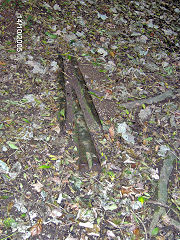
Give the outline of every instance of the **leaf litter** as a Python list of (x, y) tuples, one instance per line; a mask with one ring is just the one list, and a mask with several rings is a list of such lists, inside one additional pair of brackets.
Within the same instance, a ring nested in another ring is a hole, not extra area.
[[(0, 174), (1, 188), (0, 239), (31, 239), (35, 236), (41, 239), (179, 239), (178, 167), (179, 161), (179, 140), (178, 136), (179, 124), (179, 60), (178, 21), (180, 6), (177, 1), (170, 2), (128, 1), (128, 4), (117, 1), (110, 2), (78, 1), (13, 1), (5, 1), (0, 7), (1, 33), (4, 39), (0, 45), (1, 53), (0, 65), (1, 71), (1, 118), (0, 137), (1, 147)], [(100, 154), (103, 158), (101, 174), (92, 171), (82, 176), (77, 170), (77, 148), (72, 139), (73, 129), (68, 129), (67, 134), (61, 135), (58, 120), (58, 100), (61, 93), (58, 88), (57, 77), (57, 56), (59, 52), (63, 53), (68, 66), (68, 56), (74, 54), (77, 58), (83, 75), (87, 75), (86, 82), (100, 117), (105, 136), (100, 140)], [(15, 44), (17, 12), (21, 13), (23, 20), (23, 53), (17, 53)]]

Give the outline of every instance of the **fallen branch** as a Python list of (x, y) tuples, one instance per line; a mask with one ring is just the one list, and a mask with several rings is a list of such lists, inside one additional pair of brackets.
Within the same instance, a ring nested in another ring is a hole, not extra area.
[(65, 121), (66, 117), (67, 109), (66, 94), (65, 85), (64, 68), (64, 66), (63, 57), (59, 54), (57, 61), (59, 68), (60, 72), (59, 70), (58, 76), (59, 88), (60, 95), (59, 98), (59, 106), (60, 110), (58, 114), (58, 119), (60, 123), (60, 127), (62, 131), (64, 128)]
[[(176, 92), (175, 92), (171, 90), (167, 91), (161, 94), (154, 97), (153, 97), (146, 99), (139, 100), (135, 101), (127, 102), (128, 103), (119, 104), (119, 107), (124, 107), (128, 109), (133, 109), (135, 107), (139, 106), (143, 104), (154, 104), (165, 100), (166, 99), (171, 98), (175, 96)], [(178, 95), (180, 93), (179, 89), (177, 92)]]
[(78, 80), (77, 83), (79, 87), (84, 101), (85, 101), (86, 107), (86, 108), (94, 121), (95, 122), (98, 124), (93, 127), (97, 128), (99, 126), (101, 130), (102, 128), (102, 127), (100, 119), (97, 111), (94, 105), (91, 94), (90, 95), (89, 90), (87, 86), (84, 78), (78, 65), (78, 63), (75, 57), (72, 56), (71, 59), (71, 63), (73, 67), (72, 69), (74, 73)]
[(79, 155), (79, 161), (78, 159), (79, 165), (79, 170), (82, 172), (90, 170), (100, 171), (101, 167), (101, 165), (99, 159), (98, 154), (94, 145), (93, 140), (90, 133), (87, 125), (81, 108), (75, 91), (76, 90), (72, 89), (73, 105), (73, 109), (75, 125), (75, 130), (74, 139), (77, 145), (77, 147)]

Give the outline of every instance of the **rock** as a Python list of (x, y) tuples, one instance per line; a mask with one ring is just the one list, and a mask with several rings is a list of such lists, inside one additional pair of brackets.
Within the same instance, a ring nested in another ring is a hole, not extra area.
[(142, 108), (139, 114), (139, 118), (143, 121), (148, 119), (151, 114), (151, 110), (148, 106), (147, 108), (143, 109)]

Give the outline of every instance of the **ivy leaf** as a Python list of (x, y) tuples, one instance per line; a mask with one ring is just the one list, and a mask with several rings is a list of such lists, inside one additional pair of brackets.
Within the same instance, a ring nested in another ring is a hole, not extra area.
[(142, 104), (142, 108), (145, 109), (146, 108), (145, 104)]
[(152, 141), (154, 139), (151, 137), (149, 137), (143, 140), (147, 141)]
[(102, 99), (104, 97), (100, 97), (93, 92), (92, 91), (88, 91), (90, 94), (98, 98), (98, 99)]
[(9, 147), (16, 150), (19, 149), (13, 142), (9, 141), (6, 143), (10, 146)]
[(152, 236), (154, 236), (158, 234), (159, 230), (159, 228), (157, 227), (153, 229), (151, 233)]
[(21, 119), (27, 123), (31, 123), (30, 122), (28, 119), (24, 118)]
[(47, 169), (51, 167), (48, 165), (42, 165), (38, 167), (40, 168), (38, 169)]
[(14, 49), (9, 49), (11, 50), (7, 50), (7, 52), (12, 52), (13, 53), (17, 51)]
[(128, 58), (132, 60), (135, 58), (131, 56), (132, 55), (127, 54)]
[(115, 178), (115, 173), (112, 171), (108, 171), (107, 173), (109, 176), (112, 182)]
[(9, 4), (11, 0), (5, 0), (2, 4), (2, 6), (4, 6), (8, 4), (8, 2)]
[(73, 56), (69, 55), (67, 57), (70, 61), (72, 57)]
[(50, 32), (45, 32), (46, 35), (52, 39), (56, 39), (57, 37), (57, 35), (49, 33)]
[(4, 225), (8, 228), (10, 228), (12, 225), (15, 226), (17, 225), (16, 221), (12, 218), (8, 217), (10, 218), (6, 218), (3, 222)]
[(65, 109), (63, 109), (60, 111), (60, 115), (64, 117), (65, 120)]
[(141, 196), (139, 198), (138, 196), (138, 201), (141, 202), (142, 206), (143, 205), (146, 199), (145, 197)]
[(129, 111), (126, 109), (125, 111), (127, 115), (129, 115)]

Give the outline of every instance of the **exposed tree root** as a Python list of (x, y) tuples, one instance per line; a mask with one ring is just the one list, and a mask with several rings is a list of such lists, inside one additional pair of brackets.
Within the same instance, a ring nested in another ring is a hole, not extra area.
[[(167, 156), (164, 160), (163, 166), (160, 173), (160, 177), (158, 187), (158, 202), (163, 205), (166, 205), (168, 197), (168, 183), (170, 175), (173, 169), (173, 163), (176, 158), (174, 154), (173, 153), (169, 151)], [(149, 233), (151, 237), (152, 230), (157, 226), (157, 225), (161, 216), (167, 216), (165, 207), (160, 206), (158, 210), (154, 213), (149, 229)], [(174, 220), (172, 221), (167, 221), (167, 224), (171, 225), (175, 227), (176, 225), (176, 229), (178, 229), (180, 225), (180, 223), (179, 223)]]
[(163, 207), (169, 210), (170, 210), (175, 213), (178, 217), (179, 219), (180, 217), (180, 213), (179, 213), (175, 210), (169, 206), (163, 203), (161, 203), (157, 201), (151, 201), (151, 200), (145, 203), (150, 204), (151, 204)]
[[(154, 97), (153, 97), (146, 99), (139, 100), (125, 103), (119, 105), (120, 107), (124, 107), (130, 109), (132, 109), (143, 104), (154, 104), (165, 100), (166, 99), (175, 97), (176, 92), (175, 92), (171, 90), (170, 90), (168, 91), (167, 91), (161, 94)], [(178, 95), (180, 93), (179, 89), (177, 92)]]
[(162, 221), (163, 219), (164, 224), (171, 226), (173, 226), (176, 230), (180, 231), (180, 222), (175, 220), (171, 218), (166, 214), (162, 216)]

